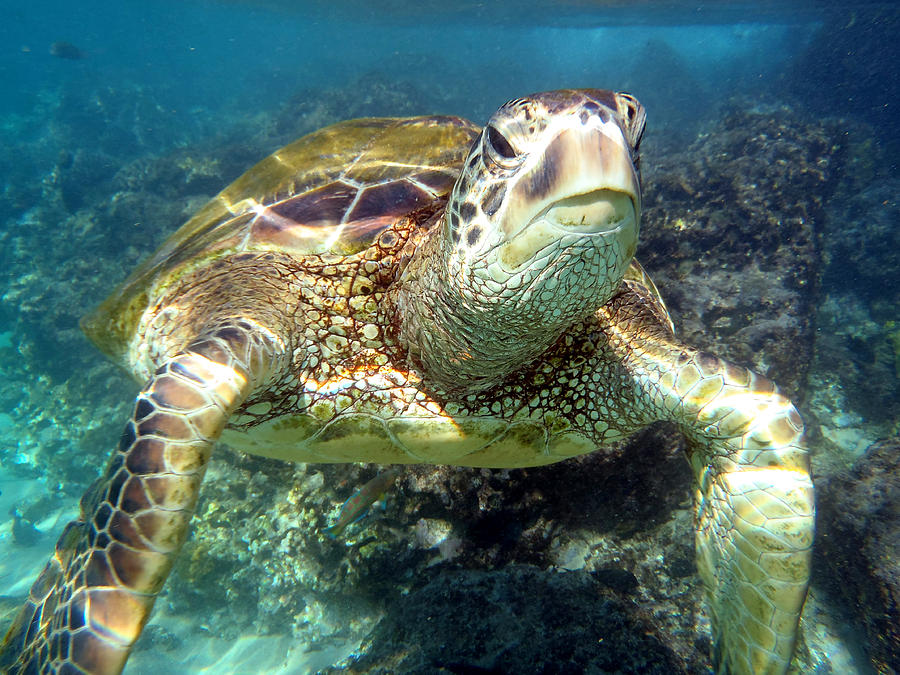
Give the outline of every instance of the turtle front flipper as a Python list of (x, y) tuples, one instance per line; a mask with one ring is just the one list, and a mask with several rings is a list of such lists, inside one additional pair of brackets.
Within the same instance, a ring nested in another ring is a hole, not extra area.
[(636, 388), (634, 408), (645, 423), (663, 419), (676, 422), (690, 441), (688, 455), (695, 477), (696, 552), (699, 572), (706, 588), (713, 630), (713, 658), (717, 673), (736, 675), (785, 673), (789, 667), (809, 580), (814, 526), (814, 501), (808, 454), (803, 439), (803, 423), (796, 409), (768, 378), (677, 342), (658, 292), (638, 265), (633, 265), (619, 294), (597, 313), (613, 354), (623, 362), (628, 374), (622, 390), (631, 382)]
[(683, 350), (676, 360), (677, 366), (663, 375), (657, 386), (665, 405), (692, 441), (689, 457), (695, 477), (696, 548), (699, 572), (707, 588), (714, 642), (713, 664), (719, 674), (784, 673), (788, 668), (795, 644), (799, 619), (809, 582), (814, 522), (814, 503), (808, 456), (803, 440), (803, 423), (795, 408), (768, 379), (706, 353)]
[(163, 364), (136, 398), (133, 414), (103, 475), (82, 498), (80, 519), (69, 524), (57, 543), (55, 553), (31, 589), (28, 600), (15, 619), (0, 649), (0, 671), (7, 673), (80, 673), (105, 674), (120, 672), (183, 543), (212, 448), (229, 417), (262, 379), (268, 376), (273, 359), (273, 344), (245, 320), (231, 325), (221, 326)]

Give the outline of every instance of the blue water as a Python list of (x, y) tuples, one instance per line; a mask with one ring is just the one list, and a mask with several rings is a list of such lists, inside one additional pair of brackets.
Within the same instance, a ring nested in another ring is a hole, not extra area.
[[(817, 223), (816, 288), (804, 311), (814, 326), (801, 412), (819, 428), (812, 449), (816, 479), (843, 478), (876, 440), (895, 437), (900, 427), (900, 362), (898, 156), (900, 149), (899, 13), (892, 3), (800, 2), (517, 3), (443, 2), (134, 2), (40, 0), (0, 6), (0, 586), (2, 627), (46, 559), (63, 524), (77, 513), (77, 498), (96, 475), (124, 422), (136, 386), (92, 349), (77, 331), (77, 320), (204, 201), (256, 160), (318, 126), (353, 116), (446, 113), (483, 122), (503, 101), (539, 90), (573, 87), (602, 87), (631, 91), (648, 107), (649, 121), (643, 160), (645, 169), (665, 155), (670, 169), (736, 109), (771, 114), (774, 139), (781, 109), (811, 125), (826, 121), (843, 168), (823, 199), (823, 223)], [(273, 587), (249, 598), (237, 586), (258, 583), (258, 576), (239, 577), (248, 549), (268, 560), (287, 555), (273, 542), (219, 541), (220, 574), (177, 566), (169, 598), (159, 604), (152, 632), (125, 672), (158, 672), (160, 652), (176, 672), (308, 672), (338, 662), (356, 648), (375, 621), (378, 606), (363, 591), (340, 602), (360, 602), (358, 621), (327, 607), (328, 593), (256, 560), (247, 569), (266, 570)], [(835, 672), (867, 672), (872, 652), (861, 620), (834, 593), (835, 579), (824, 573), (807, 610), (810, 671), (831, 659)], [(228, 454), (210, 472), (217, 487), (255, 475), (274, 476), (247, 493), (263, 508), (291, 493), (291, 469), (252, 466)], [(295, 480), (319, 496), (314, 514), (333, 509), (365, 479), (356, 474), (320, 474), (312, 467)], [(690, 257), (705, 262), (721, 254), (715, 241)], [(303, 611), (270, 606), (295, 595), (307, 603)], [(764, 322), (781, 310), (776, 298), (756, 315)], [(201, 499), (201, 511), (225, 497), (212, 489)], [(13, 532), (21, 513), (38, 533)], [(333, 550), (315, 564), (344, 568)], [(199, 576), (206, 580), (196, 599), (186, 594)], [(562, 560), (578, 559), (582, 549), (570, 543)], [(660, 291), (679, 297), (674, 274)], [(745, 352), (766, 363), (762, 348), (750, 343)], [(194, 602), (208, 614), (199, 619), (189, 611)], [(411, 533), (416, 519), (394, 526)], [(259, 649), (276, 655), (260, 662)]]
[[(247, 114), (276, 105), (298, 90), (346, 82), (374, 69), (452, 98), (450, 112), (474, 115), (524, 91), (611, 81), (626, 89), (653, 91), (667, 74), (648, 69), (642, 59), (651, 58), (654, 44), (661, 41), (674, 50), (687, 82), (696, 83), (700, 91), (689, 95), (705, 101), (735, 91), (756, 92), (801, 51), (820, 21), (814, 14), (798, 15), (789, 11), (760, 22), (749, 16), (737, 24), (693, 23), (694, 11), (680, 12), (681, 22), (662, 26), (642, 25), (653, 19), (636, 10), (620, 18), (641, 20), (641, 25), (612, 25), (607, 15), (569, 9), (561, 22), (553, 5), (524, 7), (522, 13), (486, 12), (476, 3), (471, 16), (463, 10), (433, 17), (423, 10), (411, 15), (399, 9), (384, 14), (360, 8), (359, 15), (348, 6), (336, 16), (321, 7), (303, 7), (290, 2), (275, 8), (244, 3), (158, 2), (144, 4), (91, 2), (71, 4), (40, 2), (10, 11), (0, 30), (3, 56), (0, 72), (5, 88), (0, 111), (28, 115), (44, 92), (58, 87), (84, 89), (138, 85), (152, 92), (173, 126), (185, 124), (199, 111), (231, 110)], [(48, 54), (50, 44), (67, 40), (89, 56), (74, 63)]]

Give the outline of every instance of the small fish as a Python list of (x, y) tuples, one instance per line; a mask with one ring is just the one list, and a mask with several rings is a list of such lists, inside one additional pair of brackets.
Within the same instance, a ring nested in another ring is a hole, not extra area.
[(82, 50), (73, 44), (65, 41), (59, 41), (51, 44), (49, 51), (50, 54), (55, 57), (69, 60), (80, 60), (86, 58), (87, 54)]
[(366, 516), (370, 508), (392, 485), (400, 473), (400, 469), (392, 468), (378, 474), (359, 489), (342, 505), (337, 522), (333, 525), (324, 529), (323, 532), (329, 537), (334, 539), (341, 535), (347, 526), (360, 520)]

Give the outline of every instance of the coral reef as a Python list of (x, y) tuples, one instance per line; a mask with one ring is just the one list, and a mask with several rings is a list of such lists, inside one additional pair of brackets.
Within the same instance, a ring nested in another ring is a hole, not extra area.
[(873, 667), (880, 673), (889, 673), (900, 664), (900, 559), (896, 556), (900, 548), (900, 440), (895, 438), (872, 445), (847, 474), (834, 476), (818, 483), (818, 504), (816, 558), (818, 576), (829, 593), (844, 600), (846, 609), (864, 630)]
[(430, 577), (414, 591), (398, 600), (367, 642), (364, 656), (342, 668), (326, 669), (324, 673), (366, 673), (381, 674), (401, 672), (466, 673), (622, 673), (692, 673), (655, 631), (651, 622), (637, 614), (629, 601), (606, 589), (588, 572), (578, 571), (548, 574), (537, 567), (512, 565), (499, 570), (459, 570)]
[[(823, 296), (817, 311), (817, 324), (820, 330), (816, 346), (814, 369), (811, 385), (816, 404), (812, 408), (826, 438), (837, 446), (847, 460), (851, 461), (873, 441), (898, 431), (897, 423), (900, 418), (900, 378), (896, 373), (900, 363), (895, 342), (896, 322), (880, 320), (871, 304), (858, 294), (838, 291)], [(851, 437), (855, 432), (861, 441), (854, 446)]]
[(774, 379), (793, 399), (803, 399), (812, 351), (814, 325), (812, 312), (821, 267), (816, 235), (824, 220), (823, 205), (831, 191), (841, 159), (836, 141), (840, 132), (833, 124), (804, 120), (787, 107), (735, 102), (718, 124), (701, 134), (691, 146), (680, 152), (658, 153), (650, 136), (644, 149), (645, 209), (638, 255), (661, 289), (681, 338), (756, 369)]
[(442, 107), (434, 100), (441, 92), (435, 92), (427, 95), (409, 82), (399, 81), (379, 71), (370, 71), (359, 78), (354, 86), (319, 90), (303, 90), (290, 97), (275, 115), (273, 128), (276, 134), (286, 134), (284, 142), (288, 142), (295, 137), (341, 120), (367, 116), (408, 116), (426, 114), (433, 110), (442, 110), (448, 115), (446, 106)]
[[(197, 525), (177, 562), (175, 571), (163, 600), (174, 613), (189, 613), (202, 607), (209, 630), (230, 638), (244, 631), (289, 633), (313, 647), (337, 636), (363, 632), (362, 627), (371, 627), (379, 609), (378, 598), (389, 591), (394, 592), (405, 580), (391, 573), (393, 569), (412, 569), (426, 554), (406, 547), (405, 534), (379, 526), (364, 533), (365, 540), (355, 540), (353, 548), (324, 536), (322, 529), (334, 504), (340, 499), (322, 473), (311, 465), (290, 465), (288, 472), (282, 463), (233, 453), (224, 448), (207, 475), (198, 509)], [(362, 478), (362, 467), (354, 467), (346, 482), (348, 487)], [(238, 618), (230, 608), (236, 605), (244, 608)], [(326, 471), (333, 476), (336, 468), (326, 467)]]
[[(819, 343), (820, 370), (836, 373), (851, 409), (861, 412), (868, 422), (885, 423), (900, 417), (900, 341), (897, 326), (900, 303), (900, 284), (884, 281), (900, 279), (900, 206), (896, 198), (900, 181), (861, 170), (862, 177), (853, 173), (833, 199), (824, 234), (824, 254), (826, 262), (822, 287), (828, 299), (820, 305), (819, 324), (824, 330)], [(877, 164), (880, 160), (879, 153), (862, 143), (856, 143), (854, 156)]]
[[(885, 314), (895, 309), (900, 298), (900, 287), (880, 283), (885, 279), (896, 279), (900, 273), (900, 206), (897, 195), (900, 191), (900, 179), (873, 177), (866, 181), (854, 181), (838, 194), (833, 202), (826, 225), (824, 244), (826, 267), (824, 282), (827, 287), (855, 293), (869, 301), (882, 305)], [(866, 148), (853, 148), (864, 153)]]

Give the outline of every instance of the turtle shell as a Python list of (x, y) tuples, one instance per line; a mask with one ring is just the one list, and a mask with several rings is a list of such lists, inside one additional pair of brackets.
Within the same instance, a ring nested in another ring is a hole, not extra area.
[(262, 160), (213, 198), (179, 229), (93, 312), (82, 320), (82, 328), (100, 348), (116, 357), (135, 331), (137, 323), (148, 302), (181, 276), (222, 256), (244, 251), (280, 250), (298, 254), (331, 253), (347, 255), (369, 247), (378, 233), (408, 214), (448, 194), (462, 168), (466, 155), (480, 128), (459, 117), (435, 116), (411, 118), (369, 118), (344, 121), (307, 135)]

